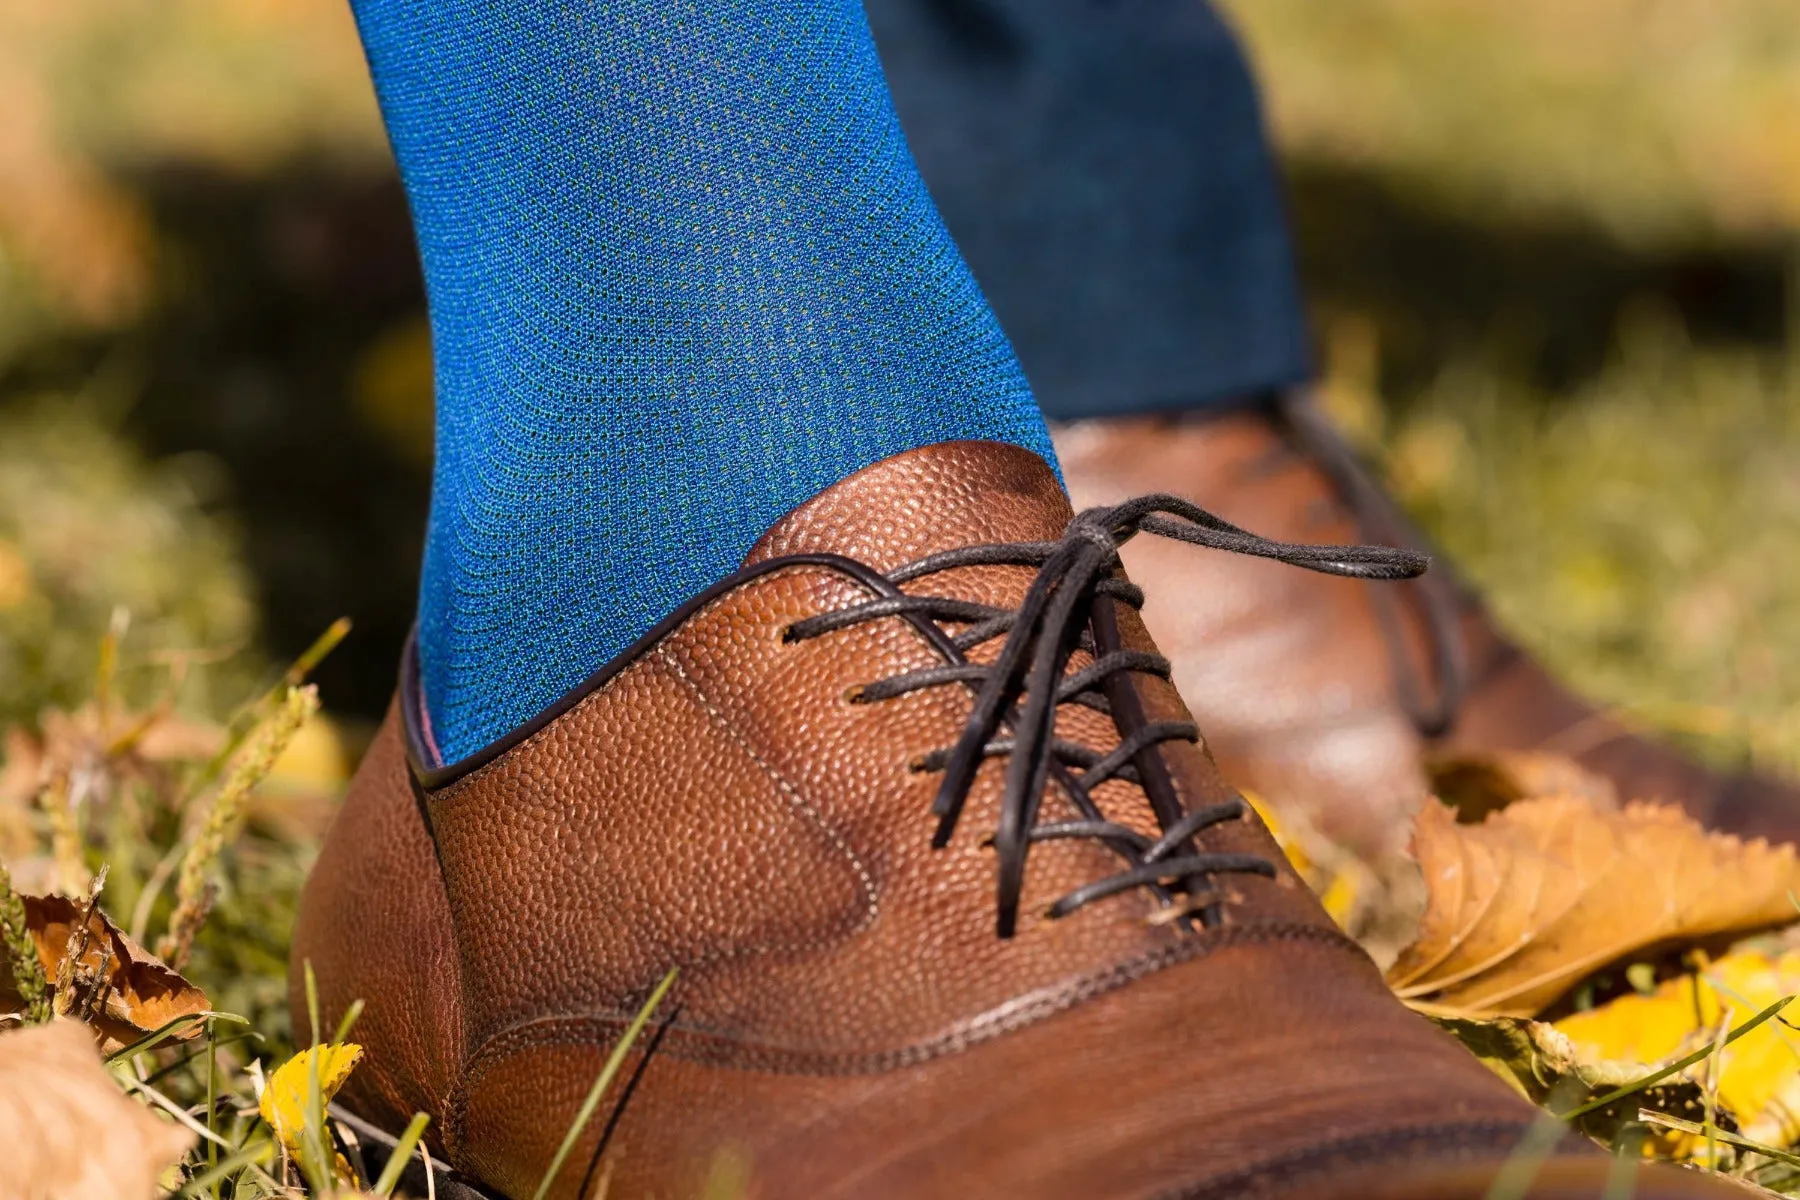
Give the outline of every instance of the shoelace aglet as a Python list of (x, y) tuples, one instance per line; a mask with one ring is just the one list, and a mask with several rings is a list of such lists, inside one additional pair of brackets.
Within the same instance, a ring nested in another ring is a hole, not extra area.
[(996, 933), (1003, 941), (1014, 936), (1022, 893), (1028, 838), (1009, 838), (1004, 841), (997, 835), (994, 841), (999, 866), (996, 891), (997, 909)]

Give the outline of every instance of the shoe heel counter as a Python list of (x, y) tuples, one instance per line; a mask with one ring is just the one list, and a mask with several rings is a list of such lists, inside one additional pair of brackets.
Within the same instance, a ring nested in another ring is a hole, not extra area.
[(431, 1114), (430, 1140), (440, 1151), (451, 1092), (461, 1068), (464, 1050), (462, 990), (450, 910), (436, 853), (411, 782), (397, 710), (391, 708), (353, 781), (303, 892), (291, 953), (290, 1002), (297, 1039), (306, 1040), (309, 1023), (303, 968), (310, 961), (317, 981), (321, 1031), (331, 1031), (356, 999), (365, 1004), (350, 1039), (364, 1046), (367, 1057), (346, 1086), (343, 1099), (358, 1115), (396, 1130), (418, 1110)]

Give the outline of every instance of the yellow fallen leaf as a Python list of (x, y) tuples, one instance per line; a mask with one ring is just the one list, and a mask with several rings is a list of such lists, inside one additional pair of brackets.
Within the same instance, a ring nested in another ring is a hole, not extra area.
[(299, 1156), (306, 1127), (311, 1063), (316, 1059), (321, 1109), (331, 1101), (362, 1057), (362, 1048), (353, 1042), (317, 1046), (295, 1055), (272, 1073), (264, 1088), (259, 1107), (262, 1116), (291, 1155)]
[(1368, 870), (1347, 853), (1333, 855), (1329, 866), (1317, 860), (1306, 848), (1309, 842), (1317, 846), (1319, 839), (1296, 834), (1281, 817), (1256, 794), (1246, 791), (1241, 793), (1248, 804), (1255, 810), (1294, 869), (1316, 894), (1329, 915), (1342, 929), (1350, 927), (1369, 890)]
[[(1735, 1024), (1779, 999), (1800, 992), (1800, 951), (1791, 951), (1775, 959), (1754, 951), (1737, 951), (1710, 964), (1703, 972), (1666, 981), (1648, 995), (1626, 995), (1588, 1012), (1574, 1014), (1555, 1023), (1584, 1059), (1629, 1059), (1655, 1064), (1689, 1053), (1713, 1038), (1727, 1010)], [(1738, 1119), (1744, 1135), (1754, 1140), (1786, 1148), (1800, 1141), (1800, 1034), (1770, 1020), (1719, 1051), (1717, 1097)], [(1696, 1080), (1705, 1073), (1703, 1064), (1688, 1071)]]
[(191, 1147), (195, 1135), (126, 1097), (101, 1063), (91, 1033), (81, 1023), (63, 1018), (52, 1023), (0, 1033), (0, 1126), (6, 1151), (0, 1155), (0, 1195), (45, 1200), (91, 1200), (96, 1197), (144, 1200), (159, 1194), (158, 1177)]
[(1258, 794), (1244, 790), (1241, 795), (1261, 819), (1276, 842), (1297, 872), (1306, 877), (1316, 869), (1310, 858), (1289, 833), (1282, 818)]
[(1589, 975), (1646, 947), (1776, 926), (1796, 918), (1789, 894), (1800, 889), (1800, 866), (1794, 848), (1707, 832), (1678, 809), (1636, 802), (1618, 811), (1603, 811), (1579, 796), (1520, 800), (1475, 825), (1458, 824), (1449, 807), (1429, 801), (1416, 818), (1411, 849), (1423, 873), (1428, 901), (1416, 937), (1388, 970), (1389, 983), (1399, 995), (1425, 1009), (1462, 1016), (1534, 1016)]
[(260, 787), (272, 791), (337, 792), (347, 782), (351, 765), (342, 734), (334, 721), (322, 713), (316, 713), (302, 724), (274, 762)]

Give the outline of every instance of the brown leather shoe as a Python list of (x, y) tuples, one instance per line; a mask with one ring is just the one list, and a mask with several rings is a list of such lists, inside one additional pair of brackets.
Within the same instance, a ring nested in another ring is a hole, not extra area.
[[(738, 573), (697, 597), (525, 730), (453, 767), (437, 764), (411, 672), (331, 834), (304, 896), (293, 955), (315, 966), (327, 1027), (359, 996), (368, 1003), (355, 1035), (369, 1053), (343, 1097), (360, 1117), (391, 1130), (424, 1109), (440, 1153), (495, 1194), (530, 1196), (615, 1040), (660, 977), (681, 972), (660, 1024), (584, 1134), (553, 1194), (571, 1198), (605, 1174), (615, 1197), (698, 1197), (721, 1161), (748, 1164), (750, 1194), (770, 1200), (964, 1197), (1101, 1200), (1259, 1196), (1455, 1200), (1483, 1195), (1535, 1112), (1446, 1037), (1394, 1001), (1370, 961), (1334, 927), (1206, 757), (1115, 567), (1115, 540), (1138, 530), (1349, 571), (1408, 570), (1404, 553), (1279, 546), (1208, 524), (1178, 502), (1139, 504), (1074, 520), (1053, 475), (1033, 454), (992, 443), (954, 443), (896, 456), (834, 486), (772, 527)], [(1598, 1197), (1609, 1160), (1567, 1147), (1544, 1168), (1532, 1197)], [(1684, 1172), (1644, 1172), (1638, 1197), (1739, 1194)]]
[[(1300, 806), (1328, 834), (1374, 855), (1397, 849), (1427, 788), (1420, 760), (1430, 752), (1545, 751), (1572, 758), (1613, 781), (1620, 797), (1672, 800), (1715, 829), (1800, 841), (1800, 788), (1758, 775), (1722, 776), (1665, 745), (1640, 736), (1567, 690), (1496, 627), (1481, 603), (1441, 565), (1420, 580), (1394, 588), (1294, 571), (1239, 556), (1190, 554), (1160, 539), (1140, 539), (1123, 548), (1123, 563), (1149, 594), (1142, 617), (1173, 662), (1175, 683), (1207, 733), (1209, 746), (1228, 778), (1277, 802)], [(1269, 537), (1299, 541), (1425, 544), (1318, 412), (1300, 396), (1210, 416), (1128, 418), (1077, 423), (1053, 430), (1066, 481), (1077, 506), (1108, 504), (1145, 491), (1174, 493)]]

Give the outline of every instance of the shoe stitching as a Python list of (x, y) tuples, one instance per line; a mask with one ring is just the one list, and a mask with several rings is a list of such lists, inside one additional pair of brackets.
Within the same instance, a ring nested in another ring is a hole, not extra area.
[[(1481, 1120), (1464, 1122), (1421, 1123), (1348, 1137), (1260, 1160), (1203, 1183), (1186, 1185), (1157, 1194), (1154, 1200), (1241, 1200), (1282, 1191), (1335, 1171), (1383, 1162), (1448, 1164), (1493, 1159), (1506, 1138), (1521, 1139), (1531, 1127), (1531, 1121)], [(1572, 1134), (1564, 1152), (1595, 1149)]]
[(667, 664), (706, 713), (716, 728), (741, 749), (763, 772), (795, 809), (804, 814), (846, 859), (862, 885), (866, 899), (864, 915), (858, 923), (845, 932), (845, 936), (869, 929), (880, 916), (879, 893), (871, 872), (840, 832), (827, 823), (822, 813), (807, 801), (791, 783), (753, 747), (726, 716), (704, 693), (665, 645), (657, 651), (656, 658)]
[[(1129, 672), (1168, 676), (1169, 662), (1155, 653), (1127, 651), (1115, 634), (1104, 651), (1097, 641), (1101, 621), (1116, 618), (1116, 607), (1141, 608), (1145, 595), (1119, 572), (1119, 549), (1135, 536), (1151, 535), (1227, 552), (1275, 560), (1327, 574), (1374, 580), (1410, 579), (1424, 571), (1428, 560), (1415, 552), (1387, 547), (1296, 544), (1264, 539), (1174, 495), (1152, 495), (1076, 514), (1054, 541), (978, 544), (940, 551), (864, 581), (869, 599), (794, 622), (783, 634), (787, 641), (805, 641), (869, 621), (903, 616), (933, 642), (946, 664), (862, 684), (855, 694), (871, 702), (929, 688), (964, 685), (974, 696), (969, 716), (955, 745), (922, 755), (920, 768), (942, 773), (932, 812), (938, 819), (933, 848), (946, 846), (959, 823), (980, 765), (991, 756), (1007, 759), (992, 842), (996, 853), (996, 934), (1004, 940), (1015, 934), (1029, 856), (1036, 843), (1075, 838), (1103, 845), (1124, 861), (1121, 869), (1065, 893), (1049, 910), (1054, 919), (1127, 890), (1145, 889), (1170, 908), (1207, 894), (1220, 874), (1276, 875), (1266, 856), (1209, 852), (1197, 835), (1244, 812), (1242, 799), (1191, 811), (1157, 778), (1133, 778), (1143, 789), (1162, 836), (1153, 838), (1108, 818), (1090, 794), (1097, 785), (1159, 762), (1162, 743), (1198, 739), (1200, 730), (1189, 720), (1121, 719), (1120, 703), (1137, 710)], [(1031, 567), (1034, 577), (1016, 604), (1004, 606), (905, 590), (906, 583), (965, 566)], [(1106, 754), (1056, 736), (1057, 713), (1072, 702), (1110, 713), (1122, 741)], [(1080, 810), (1080, 820), (1041, 823), (1044, 799), (1053, 784)], [(1224, 914), (1217, 901), (1196, 905), (1186, 925), (1217, 926)], [(973, 664), (965, 652), (1000, 636), (1005, 638), (992, 662)], [(1070, 676), (1072, 657), (1082, 648), (1094, 652), (1093, 665)]]
[[(856, 923), (838, 933), (847, 937), (869, 928), (879, 916), (878, 890), (871, 872), (845, 841), (777, 770), (750, 746), (729, 723), (723, 713), (702, 694), (697, 684), (669, 653), (667, 640), (639, 661), (664, 661), (711, 721), (749, 756), (796, 809), (805, 814), (836, 849), (843, 854), (864, 890), (865, 905)], [(681, 965), (688, 970), (763, 953), (802, 952), (818, 948), (814, 943), (771, 941), (720, 948), (710, 953), (686, 958)], [(450, 801), (498, 767), (498, 763), (488, 763), (425, 798), (431, 807)], [(688, 615), (669, 635), (672, 639), (679, 630), (692, 629), (739, 594), (729, 590)], [(623, 676), (616, 676), (589, 694), (571, 712), (586, 707), (589, 701), (607, 695)], [(468, 1065), (481, 1053), (480, 1049), (466, 1056), (462, 1082), (454, 1089), (458, 1095), (466, 1094)], [(515, 749), (530, 747), (551, 734), (549, 725), (519, 744)], [(810, 565), (798, 565), (770, 573), (770, 577), (811, 571)], [(460, 1116), (452, 1122), (445, 1135), (461, 1137)], [(484, 1039), (484, 1047), (507, 1032), (502, 1029)], [(453, 1112), (460, 1113), (461, 1105), (459, 1100), (450, 1106)], [(434, 849), (441, 845), (434, 830)]]
[[(408, 767), (430, 799), (445, 798), (501, 769), (503, 759), (541, 744), (560, 721), (612, 691), (631, 668), (656, 655), (669, 640), (736, 598), (745, 587), (755, 582), (806, 571), (832, 575), (831, 567), (819, 561), (770, 560), (744, 569), (719, 582), (691, 602), (647, 632), (645, 636), (524, 726), (485, 749), (447, 766), (429, 767), (421, 761), (414, 743), (423, 740), (423, 730), (416, 728), (427, 716), (421, 695), (409, 680), (416, 677), (416, 633), (410, 637), (405, 651), (400, 692), (408, 742)], [(435, 783), (428, 777), (451, 772), (451, 777)]]
[[(894, 1049), (871, 1052), (816, 1051), (743, 1041), (677, 1019), (661, 1054), (719, 1069), (830, 1077), (878, 1074), (944, 1058), (1031, 1026), (1164, 970), (1232, 947), (1308, 943), (1348, 953), (1367, 967), (1367, 954), (1342, 932), (1331, 927), (1280, 922), (1253, 922), (1205, 931), (1096, 972), (1007, 1001), (938, 1036)], [(569, 1013), (534, 1018), (493, 1033), (469, 1055), (463, 1077), (463, 1094), (474, 1088), (487, 1070), (519, 1051), (546, 1045), (610, 1045), (610, 1038), (594, 1036), (592, 1029), (621, 1029), (635, 1016), (635, 1009), (609, 1012)]]

